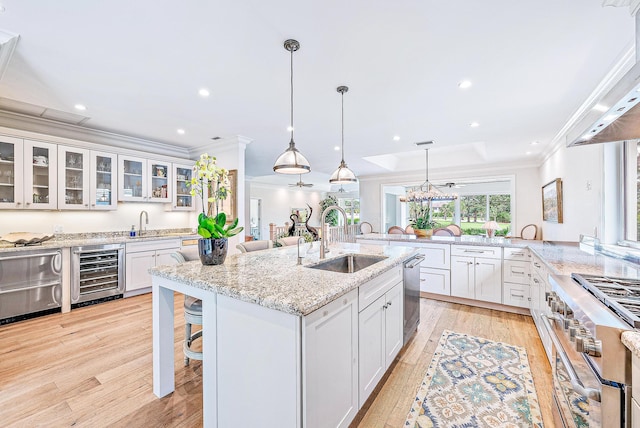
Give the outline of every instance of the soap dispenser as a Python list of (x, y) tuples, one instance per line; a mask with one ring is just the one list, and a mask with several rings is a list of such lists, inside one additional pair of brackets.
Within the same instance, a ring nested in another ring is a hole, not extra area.
[(136, 236), (135, 225), (132, 225), (129, 235), (129, 236), (133, 238), (134, 237)]

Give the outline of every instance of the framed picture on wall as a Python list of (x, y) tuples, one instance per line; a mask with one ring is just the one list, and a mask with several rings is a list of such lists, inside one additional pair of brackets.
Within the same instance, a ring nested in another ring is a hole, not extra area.
[(557, 223), (563, 223), (562, 190), (562, 180), (558, 178), (542, 186), (543, 221)]
[(299, 219), (299, 223), (303, 223), (306, 222), (308, 215), (308, 209), (306, 208), (291, 208), (291, 214), (293, 214), (297, 215)]
[[(219, 201), (219, 207), (220, 211), (226, 213), (226, 223), (229, 224), (237, 217), (237, 170), (229, 170), (229, 178), (230, 194), (226, 199)], [(209, 212), (213, 213), (214, 216), (216, 212), (215, 207), (216, 206), (212, 206), (214, 202), (210, 202)], [(209, 190), (209, 194), (213, 193), (211, 187)]]

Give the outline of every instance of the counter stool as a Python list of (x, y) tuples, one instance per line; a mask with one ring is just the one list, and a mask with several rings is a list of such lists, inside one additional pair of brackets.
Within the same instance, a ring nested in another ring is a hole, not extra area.
[[(192, 325), (202, 325), (202, 300), (186, 295), (184, 295), (185, 338), (183, 343), (184, 361), (184, 365), (188, 367), (190, 359), (202, 360), (202, 352), (196, 352), (191, 349), (191, 345), (195, 339), (202, 338), (202, 330), (192, 334)], [(176, 251), (170, 255), (179, 263), (194, 260), (198, 260), (199, 258), (196, 248), (185, 251)]]
[(188, 367), (190, 359), (202, 360), (203, 356), (202, 352), (197, 352), (192, 350), (191, 347), (192, 342), (202, 336), (202, 329), (192, 334), (192, 325), (202, 325), (202, 301), (199, 299), (185, 295), (184, 306), (185, 328), (185, 337), (183, 345), (184, 359), (184, 365)]

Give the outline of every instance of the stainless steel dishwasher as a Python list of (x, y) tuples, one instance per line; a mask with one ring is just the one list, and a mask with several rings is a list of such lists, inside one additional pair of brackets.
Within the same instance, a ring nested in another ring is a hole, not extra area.
[(74, 308), (98, 302), (122, 297), (124, 290), (124, 244), (107, 244), (101, 245), (71, 247), (71, 303)]
[(420, 321), (420, 265), (425, 257), (423, 254), (418, 254), (404, 262), (403, 276), (404, 290), (404, 323), (403, 346), (407, 343), (416, 330)]
[(6, 324), (17, 321), (48, 313), (60, 311), (62, 298), (62, 257), (60, 249), (40, 249), (9, 252), (0, 254), (0, 325)]

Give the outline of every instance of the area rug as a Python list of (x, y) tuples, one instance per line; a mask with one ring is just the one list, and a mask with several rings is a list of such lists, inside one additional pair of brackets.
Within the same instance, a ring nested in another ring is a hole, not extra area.
[(426, 374), (416, 396), (404, 426), (415, 428), (460, 428), (483, 427), (517, 428), (524, 427), (543, 427), (542, 419), (525, 348), (445, 330), (441, 337)]

